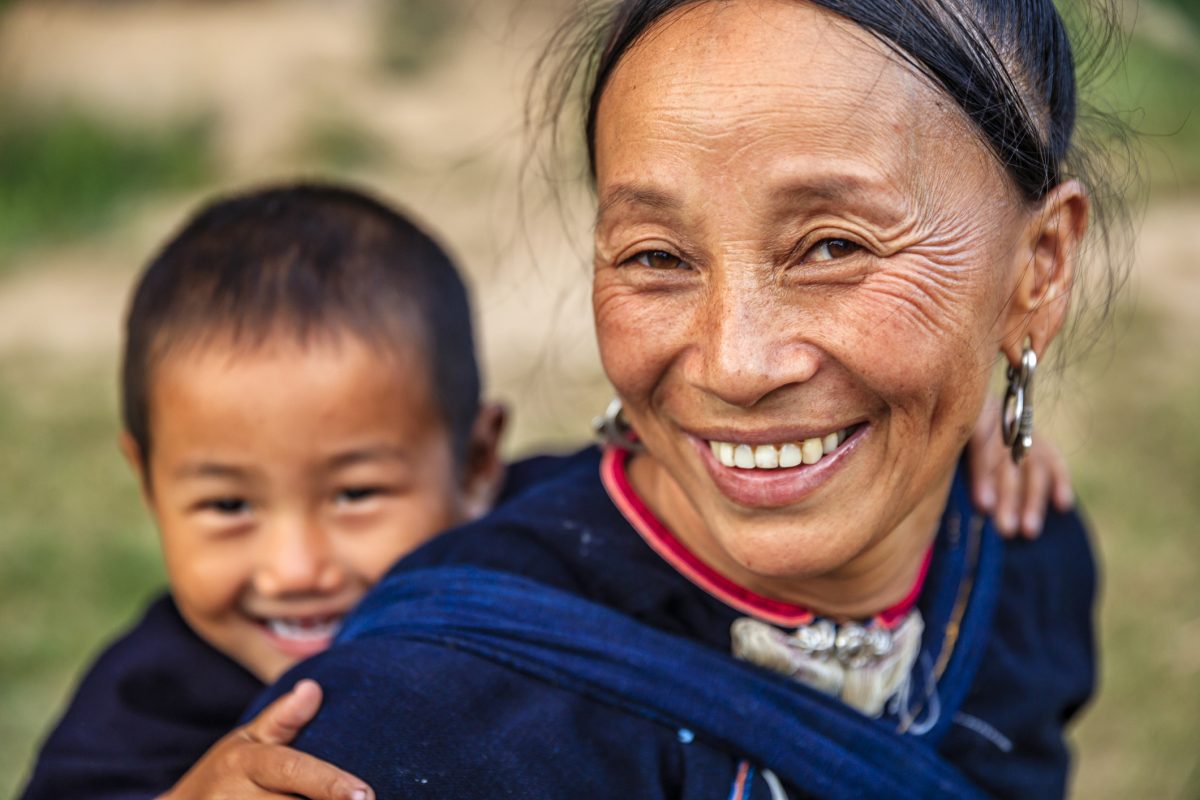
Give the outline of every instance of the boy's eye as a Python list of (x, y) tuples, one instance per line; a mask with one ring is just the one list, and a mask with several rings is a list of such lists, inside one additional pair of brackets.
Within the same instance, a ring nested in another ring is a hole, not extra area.
[(250, 507), (249, 503), (244, 498), (232, 497), (224, 497), (208, 500), (202, 503), (201, 507), (205, 509), (210, 510), (222, 515), (237, 515), (245, 513), (249, 511)]
[(379, 487), (365, 486), (367, 487), (350, 487), (342, 489), (338, 492), (335, 498), (335, 502), (339, 504), (350, 504), (359, 503), (377, 496), (383, 493), (383, 489)]
[(666, 251), (660, 250), (649, 250), (638, 253), (625, 263), (657, 270), (665, 270), (686, 269), (688, 265), (680, 258)]

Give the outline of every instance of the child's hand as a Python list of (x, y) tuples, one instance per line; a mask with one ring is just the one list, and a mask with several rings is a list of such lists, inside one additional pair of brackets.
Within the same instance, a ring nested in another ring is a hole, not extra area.
[(1013, 464), (1009, 448), (1002, 441), (999, 423), (999, 401), (993, 398), (986, 403), (968, 444), (968, 455), (974, 503), (979, 510), (991, 514), (1000, 533), (1008, 539), (1019, 533), (1033, 539), (1041, 532), (1048, 501), (1059, 511), (1067, 511), (1074, 505), (1074, 498), (1067, 466), (1057, 449), (1043, 438), (1034, 437), (1033, 446), (1019, 466)]
[(321, 688), (313, 680), (301, 680), (292, 690), (269, 705), (252, 721), (236, 729), (217, 742), (160, 800), (186, 800), (190, 798), (289, 798), (299, 795), (315, 800), (374, 800), (373, 791), (362, 781), (326, 762), (286, 746), (315, 715), (322, 700)]

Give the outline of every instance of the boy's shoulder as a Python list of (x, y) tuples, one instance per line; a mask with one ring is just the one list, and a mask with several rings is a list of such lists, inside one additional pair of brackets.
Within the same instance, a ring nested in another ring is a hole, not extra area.
[(502, 506), (548, 484), (563, 481), (578, 482), (581, 477), (598, 474), (601, 452), (594, 446), (588, 446), (571, 453), (559, 454), (538, 454), (509, 463), (497, 505)]
[(391, 575), (431, 567), (471, 565), (520, 575), (563, 590), (594, 599), (626, 611), (658, 604), (662, 598), (692, 586), (645, 544), (609, 497), (600, 476), (601, 452), (591, 446), (568, 456), (539, 457), (514, 466), (520, 487), (484, 517), (452, 529), (402, 558), (392, 569)]
[(263, 686), (255, 677), (196, 635), (183, 620), (168, 594), (152, 602), (139, 622), (101, 653), (81, 680), (63, 715), (44, 743), (23, 798), (122, 797), (151, 796), (169, 788), (215, 741), (228, 732)]

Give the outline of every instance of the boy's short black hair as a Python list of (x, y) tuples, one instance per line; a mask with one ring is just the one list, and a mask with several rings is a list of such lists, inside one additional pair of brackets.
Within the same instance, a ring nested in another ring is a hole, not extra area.
[(123, 422), (146, 462), (151, 450), (149, 391), (157, 362), (176, 347), (202, 344), (208, 339), (227, 337), (253, 347), (282, 329), (304, 341), (333, 332), (350, 332), (386, 352), (390, 344), (415, 342), (426, 357), (433, 397), (453, 438), (455, 455), (462, 464), (480, 401), (480, 380), (473, 339), (470, 303), (466, 287), (449, 255), (426, 233), (395, 210), (357, 190), (330, 184), (304, 184), (266, 188), (218, 200), (197, 213), (151, 262), (137, 284), (127, 316), (121, 380)]

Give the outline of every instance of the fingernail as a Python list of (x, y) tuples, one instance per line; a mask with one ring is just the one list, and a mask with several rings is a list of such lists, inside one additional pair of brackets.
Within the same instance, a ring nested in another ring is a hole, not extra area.
[(998, 520), (998, 525), (1004, 532), (1011, 533), (1016, 531), (1018, 526), (1018, 521), (1015, 514), (1009, 513), (1005, 513), (1000, 516)]
[(981, 510), (986, 511), (990, 511), (994, 508), (996, 501), (996, 496), (995, 489), (990, 484), (986, 484), (980, 489), (979, 496), (979, 501), (981, 506)]
[(349, 797), (349, 800), (368, 800), (369, 794), (366, 789), (359, 788), (352, 791)]
[(1032, 513), (1027, 515), (1024, 520), (1024, 532), (1028, 538), (1035, 538), (1041, 531), (1043, 524), (1041, 517)]

